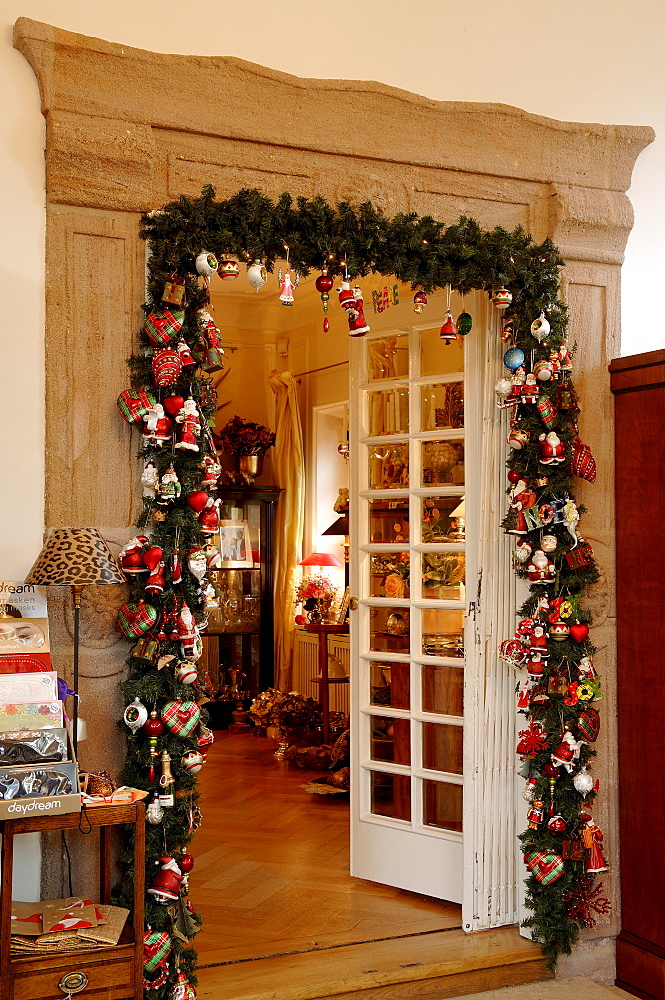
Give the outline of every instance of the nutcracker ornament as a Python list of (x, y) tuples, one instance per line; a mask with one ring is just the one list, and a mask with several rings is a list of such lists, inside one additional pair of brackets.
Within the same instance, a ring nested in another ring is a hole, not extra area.
[(189, 346), (185, 340), (181, 338), (176, 345), (176, 349), (181, 362), (183, 371), (189, 369), (195, 368), (197, 363), (192, 354)]
[(176, 449), (181, 449), (199, 452), (199, 446), (197, 440), (201, 433), (201, 423), (196, 402), (193, 397), (189, 396), (185, 401), (181, 410), (175, 419), (180, 426), (178, 433), (178, 439), (174, 447)]
[(198, 314), (202, 324), (200, 339), (204, 354), (203, 369), (210, 374), (224, 369), (224, 364), (222, 358), (224, 352), (221, 346), (220, 331), (216, 326), (212, 317), (207, 310), (200, 310)]

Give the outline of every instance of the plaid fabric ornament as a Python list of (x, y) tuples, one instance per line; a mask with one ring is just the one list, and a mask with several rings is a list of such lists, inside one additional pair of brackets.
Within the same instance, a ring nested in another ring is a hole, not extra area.
[(575, 548), (565, 554), (566, 561), (571, 569), (580, 569), (590, 565), (593, 560), (593, 550), (591, 546), (588, 542), (583, 542)]
[(138, 638), (152, 628), (157, 619), (158, 610), (142, 601), (136, 603), (127, 603), (122, 606), (115, 621), (122, 632), (128, 640)]
[(526, 867), (530, 870), (539, 883), (545, 885), (549, 885), (558, 880), (565, 873), (565, 864), (563, 858), (553, 852), (541, 851), (534, 851), (525, 854), (524, 858)]
[(572, 470), (575, 475), (594, 484), (596, 477), (596, 463), (593, 457), (589, 446), (583, 443), (577, 438), (574, 445), (574, 450), (572, 462)]
[[(170, 935), (164, 931), (149, 931), (144, 934), (144, 971), (149, 973), (155, 971), (157, 967), (165, 963), (172, 950), (172, 943)], [(154, 988), (153, 985), (147, 988)]]
[(199, 724), (201, 714), (199, 706), (195, 701), (186, 701), (177, 699), (165, 703), (161, 713), (162, 721), (173, 734), (182, 738), (189, 737)]
[(558, 414), (550, 399), (545, 396), (540, 396), (535, 404), (541, 419), (549, 431), (558, 423)]
[(152, 345), (158, 347), (164, 347), (171, 341), (173, 337), (177, 336), (182, 328), (184, 320), (184, 312), (179, 310), (165, 310), (148, 314), (143, 329)]
[(142, 421), (150, 410), (154, 407), (157, 401), (154, 395), (143, 390), (124, 390), (117, 399), (117, 408), (122, 418), (129, 424), (137, 423)]
[(580, 736), (585, 740), (592, 743), (597, 739), (600, 728), (600, 717), (598, 711), (591, 706), (586, 706), (578, 717), (577, 723)]

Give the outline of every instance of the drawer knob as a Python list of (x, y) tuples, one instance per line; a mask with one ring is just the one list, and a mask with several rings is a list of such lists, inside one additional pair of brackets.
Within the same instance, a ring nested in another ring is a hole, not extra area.
[(62, 976), (58, 984), (59, 989), (68, 997), (69, 997), (84, 990), (87, 986), (89, 981), (87, 975), (82, 972), (78, 971), (67, 973)]

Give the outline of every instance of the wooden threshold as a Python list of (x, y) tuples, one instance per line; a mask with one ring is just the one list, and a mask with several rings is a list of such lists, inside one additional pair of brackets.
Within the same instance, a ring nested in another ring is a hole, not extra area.
[(383, 997), (392, 1000), (432, 1000), (550, 979), (540, 948), (519, 936), (518, 929), (510, 927), (467, 935), (458, 929), (294, 954), (199, 968), (198, 1000), (223, 996), (225, 1000), (311, 1000), (340, 997), (346, 1000), (378, 1000)]

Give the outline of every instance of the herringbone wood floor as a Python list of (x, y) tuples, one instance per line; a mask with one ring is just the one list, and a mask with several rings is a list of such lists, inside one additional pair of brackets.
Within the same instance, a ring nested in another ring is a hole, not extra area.
[(219, 732), (201, 774), (203, 823), (191, 848), (197, 860), (191, 879), (191, 898), (204, 915), (204, 929), (195, 941), (202, 966), (301, 952), (450, 929), (461, 925), (461, 907), (349, 876), (349, 806), (344, 797), (308, 795), (300, 786), (319, 774), (277, 762), (272, 755), (276, 745), (271, 740)]

